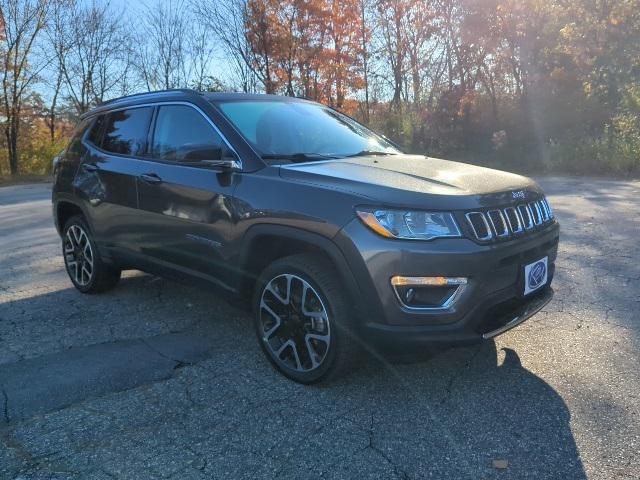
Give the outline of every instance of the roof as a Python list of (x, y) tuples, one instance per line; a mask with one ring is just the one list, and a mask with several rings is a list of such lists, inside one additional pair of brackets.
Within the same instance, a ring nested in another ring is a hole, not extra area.
[(309, 100), (286, 96), (267, 94), (253, 94), (234, 92), (204, 92), (188, 89), (171, 89), (162, 91), (144, 92), (120, 97), (103, 102), (88, 112), (82, 115), (82, 118), (117, 108), (149, 102), (154, 102), (162, 100), (191, 100), (204, 98), (212, 102), (237, 101), (243, 100), (252, 101), (281, 101), (288, 102), (307, 101)]
[(270, 94), (253, 94), (238, 92), (209, 92), (201, 94), (210, 101), (219, 102), (238, 100), (257, 101), (285, 101), (290, 102), (311, 101), (303, 98)]

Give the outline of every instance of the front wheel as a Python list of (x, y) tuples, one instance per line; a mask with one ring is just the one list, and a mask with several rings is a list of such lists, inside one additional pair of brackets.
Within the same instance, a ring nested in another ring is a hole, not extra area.
[(273, 262), (259, 277), (254, 297), (255, 323), (256, 331), (261, 347), (272, 364), (283, 374), (294, 381), (307, 384), (314, 383), (343, 372), (350, 367), (354, 358), (355, 340), (352, 317), (345, 292), (335, 271), (327, 266), (327, 262), (313, 255), (296, 255)]
[(101, 259), (94, 241), (91, 237), (91, 233), (82, 216), (74, 216), (67, 221), (63, 228), (62, 247), (65, 266), (70, 279), (75, 287), (83, 293), (96, 293), (105, 291), (114, 287), (120, 278), (121, 271), (104, 263)]

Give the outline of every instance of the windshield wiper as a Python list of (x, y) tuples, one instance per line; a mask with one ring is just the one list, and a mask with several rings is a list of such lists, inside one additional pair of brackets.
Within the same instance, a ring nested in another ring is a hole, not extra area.
[(362, 150), (360, 152), (344, 156), (343, 158), (347, 158), (363, 156), (386, 156), (396, 155), (398, 154), (385, 151), (384, 151)]
[(331, 155), (316, 153), (296, 153), (294, 154), (265, 154), (261, 156), (262, 159), (269, 160), (285, 160), (295, 162), (301, 162), (317, 160), (326, 159), (335, 159), (338, 157)]

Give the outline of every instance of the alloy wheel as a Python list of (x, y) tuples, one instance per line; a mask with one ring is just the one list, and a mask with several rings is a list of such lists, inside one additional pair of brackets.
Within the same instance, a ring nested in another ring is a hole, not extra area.
[(69, 274), (76, 284), (84, 287), (90, 283), (93, 277), (94, 267), (94, 257), (90, 241), (88, 236), (81, 226), (77, 225), (71, 225), (66, 232), (63, 245), (65, 264)]
[(303, 278), (290, 274), (282, 274), (271, 279), (263, 289), (260, 301), (259, 314), (262, 340), (272, 355), (276, 362), (289, 369), (299, 372), (309, 372), (321, 366), (329, 351), (331, 339), (329, 316), (321, 298), (317, 291)]

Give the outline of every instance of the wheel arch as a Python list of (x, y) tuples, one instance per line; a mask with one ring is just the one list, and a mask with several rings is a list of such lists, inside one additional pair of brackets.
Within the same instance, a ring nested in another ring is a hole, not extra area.
[(88, 223), (88, 219), (83, 209), (78, 203), (66, 199), (62, 199), (55, 202), (54, 218), (56, 227), (59, 234), (62, 235), (62, 231), (66, 222), (72, 217), (76, 215), (82, 215)]
[(339, 276), (340, 280), (354, 301), (359, 299), (357, 283), (343, 254), (337, 245), (330, 239), (322, 235), (297, 228), (277, 225), (255, 225), (248, 230), (243, 239), (238, 262), (241, 272), (238, 278), (238, 290), (243, 298), (250, 298), (260, 273), (271, 263), (281, 258), (302, 253), (310, 253), (325, 257), (329, 260)]

